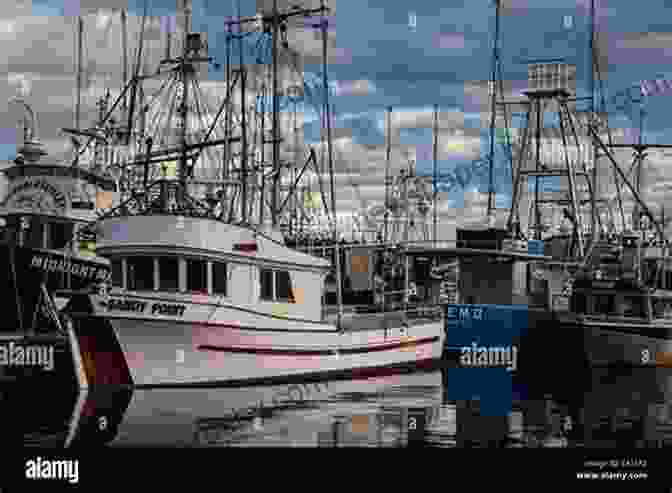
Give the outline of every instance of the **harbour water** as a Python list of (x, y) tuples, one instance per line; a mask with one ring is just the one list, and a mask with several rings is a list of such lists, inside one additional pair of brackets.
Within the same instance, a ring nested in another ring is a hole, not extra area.
[[(656, 448), (672, 446), (672, 369), (640, 368), (602, 368), (574, 372), (566, 368), (545, 368), (533, 377), (515, 373), (510, 408), (504, 413), (488, 411), (487, 395), (455, 399), (451, 387), (465, 384), (451, 379), (450, 369), (438, 368), (365, 379), (300, 382), (271, 386), (201, 389), (136, 390), (105, 388), (86, 391), (7, 385), (0, 387), (3, 438), (26, 447), (104, 446), (115, 447), (347, 447), (542, 448), (551, 447), (615, 449), (619, 447)], [(497, 371), (492, 369), (474, 369), (469, 371)]]

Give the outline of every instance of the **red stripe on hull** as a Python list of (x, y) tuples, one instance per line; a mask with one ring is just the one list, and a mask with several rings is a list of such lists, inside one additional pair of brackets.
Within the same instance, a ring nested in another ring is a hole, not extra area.
[(410, 341), (398, 342), (373, 346), (341, 349), (337, 351), (331, 350), (309, 350), (283, 349), (244, 347), (231, 347), (207, 345), (201, 345), (197, 348), (202, 351), (214, 351), (219, 352), (285, 356), (329, 356), (337, 353), (341, 355), (360, 354), (398, 349), (415, 347), (428, 344), (434, 343), (439, 341), (440, 337), (431, 337)]

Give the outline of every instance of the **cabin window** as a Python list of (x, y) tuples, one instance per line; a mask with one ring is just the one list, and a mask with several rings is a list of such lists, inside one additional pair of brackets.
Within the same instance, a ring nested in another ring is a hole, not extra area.
[(260, 296), (262, 300), (277, 301), (284, 301), (294, 303), (294, 300), (290, 274), (286, 271), (276, 271), (268, 269), (261, 269), (260, 281), (261, 285), (261, 291)]
[(65, 248), (73, 237), (73, 224), (56, 222), (50, 225), (48, 239), (48, 248), (59, 250)]
[(228, 277), (227, 264), (222, 262), (212, 262), (212, 289), (214, 294), (226, 296), (227, 294), (227, 283)]
[(150, 257), (129, 257), (127, 260), (127, 274), (128, 290), (153, 290), (154, 271), (153, 266), (153, 259)]
[(286, 271), (275, 271), (276, 279), (276, 299), (292, 303), (294, 302), (293, 297), (290, 274)]
[(652, 308), (654, 317), (659, 318), (672, 319), (672, 300), (668, 299), (658, 299), (654, 301)]
[(161, 257), (158, 259), (159, 271), (159, 285), (158, 289), (162, 291), (167, 291), (174, 292), (179, 290), (179, 260), (175, 257)]
[(25, 237), (26, 245), (37, 248), (41, 248), (44, 246), (43, 237), (43, 229), (44, 225), (39, 217), (32, 217), (29, 222), (29, 228), (26, 233)]
[(203, 260), (195, 260), (191, 259), (187, 261), (187, 291), (192, 292), (207, 293), (207, 263)]
[(640, 296), (625, 296), (623, 302), (624, 316), (644, 318), (646, 317), (646, 312), (645, 305), (646, 299)]
[(594, 308), (593, 312), (596, 314), (606, 314), (613, 313), (615, 308), (615, 301), (613, 295), (599, 294), (594, 296)]
[(260, 296), (262, 300), (267, 300), (272, 301), (274, 298), (273, 275), (273, 271), (266, 269), (261, 269), (260, 274)]
[(573, 298), (573, 310), (577, 313), (586, 313), (587, 309), (587, 299), (585, 294), (581, 293), (576, 293)]
[(121, 259), (115, 259), (111, 261), (112, 285), (116, 287), (123, 287), (123, 275), (122, 271), (123, 267)]

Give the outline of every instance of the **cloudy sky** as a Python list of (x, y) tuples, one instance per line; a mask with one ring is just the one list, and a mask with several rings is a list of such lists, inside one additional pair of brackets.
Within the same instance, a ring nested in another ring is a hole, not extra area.
[[(442, 236), (449, 235), (450, 226), (484, 217), (487, 185), (487, 174), (470, 173), (474, 161), (487, 159), (489, 150), (489, 86), (495, 14), (493, 1), (427, 0), (412, 3), (381, 0), (340, 0), (327, 3), (332, 9), (329, 32), (329, 58), (330, 100), (334, 108), (334, 140), (338, 215), (347, 216), (383, 203), (386, 154), (386, 108), (391, 105), (391, 164), (394, 174), (414, 160), (418, 174), (432, 174), (433, 105), (439, 105), (438, 174), (454, 188), (440, 193), (439, 213)], [(59, 128), (73, 126), (76, 15), (84, 15), (86, 86), (83, 99), (82, 126), (93, 123), (96, 99), (109, 87), (114, 98), (122, 87), (119, 20), (113, 9), (128, 8), (132, 48), (143, 6), (143, 0), (14, 0), (0, 12), (0, 39), (5, 77), (0, 77), (0, 107), (5, 115), (0, 141), (1, 159), (11, 158), (16, 150), (15, 123), (22, 113), (7, 100), (23, 90), (39, 116), (40, 136), (52, 156), (67, 156), (68, 148)], [(630, 128), (639, 126), (637, 105), (624, 104), (640, 80), (672, 77), (664, 62), (672, 52), (672, 25), (662, 23), (668, 13), (662, 0), (646, 0), (646, 9), (633, 2), (597, 0), (597, 42), (611, 129), (623, 129), (625, 142), (632, 142), (637, 133)], [(522, 100), (521, 92), (527, 87), (527, 60), (561, 58), (577, 67), (577, 92), (580, 97), (587, 95), (589, 68), (589, 0), (503, 0), (501, 23), (501, 57), (506, 99)], [(321, 121), (315, 109), (321, 102), (321, 38), (311, 19), (298, 18), (287, 30), (288, 50), (283, 50), (281, 71), (286, 74), (301, 72), (313, 90), (299, 105), (297, 134), (307, 146), (320, 143)], [(222, 67), (209, 69), (202, 87), (214, 97), (223, 94), (226, 17), (253, 15), (272, 1), (193, 0), (192, 30), (207, 33), (209, 52)], [(645, 140), (652, 143), (672, 142), (666, 126), (671, 91), (646, 97)], [(649, 197), (657, 203), (663, 202), (669, 173), (665, 152), (650, 150), (647, 167)], [(150, 15), (156, 16), (147, 35), (153, 44), (150, 65), (159, 59), (166, 20), (157, 17), (174, 15), (176, 0), (150, 0)], [(510, 196), (510, 176), (502, 147), (496, 150), (497, 204), (505, 208)], [(257, 63), (256, 73), (262, 74), (269, 59), (261, 38), (249, 36), (244, 63)], [(294, 125), (292, 108), (286, 107), (280, 124), (290, 134)], [(282, 10), (294, 4), (309, 8), (320, 4), (317, 0), (278, 1)], [(616, 152), (619, 161), (627, 170), (631, 160), (631, 151)], [(513, 126), (521, 126), (520, 112), (513, 119)], [(282, 153), (293, 151), (287, 143)]]

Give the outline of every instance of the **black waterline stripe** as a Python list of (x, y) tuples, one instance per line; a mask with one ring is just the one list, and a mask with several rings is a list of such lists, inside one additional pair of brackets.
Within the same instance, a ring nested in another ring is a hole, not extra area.
[[(336, 354), (335, 350), (307, 350), (285, 349), (259, 348), (226, 347), (207, 345), (201, 345), (196, 349), (204, 351), (211, 351), (233, 353), (258, 354), (292, 356), (327, 356)], [(421, 339), (413, 341), (389, 344), (385, 344), (371, 347), (350, 348), (338, 350), (337, 353), (342, 355), (355, 354), (363, 354), (373, 352), (389, 350), (401, 348), (417, 346), (434, 343), (440, 340), (438, 336)]]

